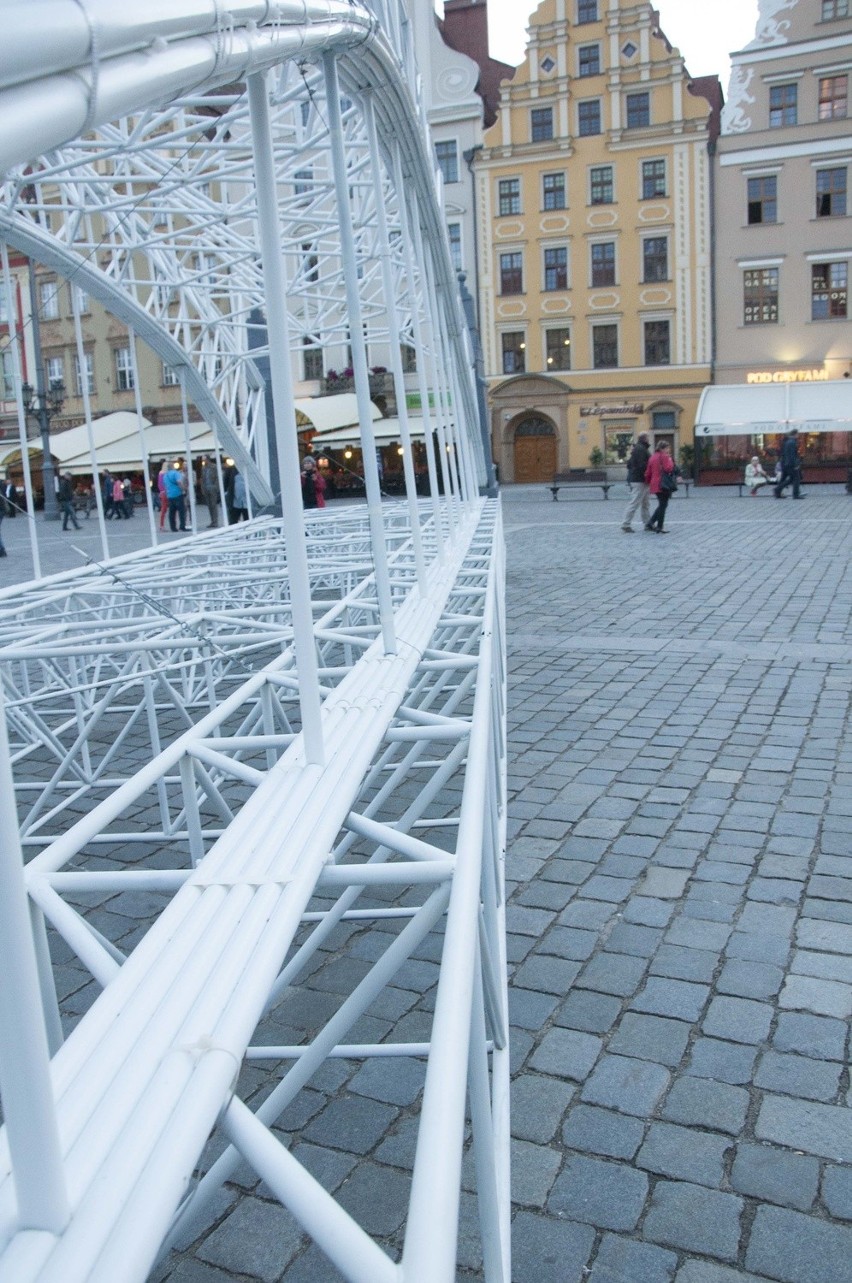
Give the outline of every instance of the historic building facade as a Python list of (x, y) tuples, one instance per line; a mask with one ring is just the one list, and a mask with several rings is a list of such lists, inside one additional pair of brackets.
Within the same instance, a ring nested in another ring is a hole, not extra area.
[(745, 50), (734, 55), (718, 150), (716, 262), (717, 356), (716, 381), (726, 384), (838, 379), (852, 373), (852, 329), (849, 322), (849, 280), (852, 255), (850, 84), (852, 80), (852, 3), (848, 0), (762, 0), (755, 38)]
[(477, 201), (484, 253), (480, 265), (481, 324), (489, 395), (494, 456), (503, 481), (545, 480), (557, 470), (620, 463), (640, 429), (668, 439), (675, 450), (690, 443), (698, 397), (711, 372), (711, 195), (709, 146), (717, 131), (720, 88), (716, 76), (691, 81), (678, 52), (666, 41), (650, 3), (621, 0), (543, 0), (531, 19), (526, 57), (511, 83), (502, 85), (500, 118), (485, 134), (485, 147), (477, 161)]

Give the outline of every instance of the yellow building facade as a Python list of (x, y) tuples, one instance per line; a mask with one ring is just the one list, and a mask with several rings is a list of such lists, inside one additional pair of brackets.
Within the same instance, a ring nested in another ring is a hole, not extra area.
[(481, 324), (494, 456), (503, 482), (549, 480), (556, 471), (608, 464), (622, 477), (621, 465), (637, 432), (667, 439), (675, 452), (691, 444), (699, 394), (711, 378), (711, 143), (717, 131), (721, 95), (717, 76), (691, 80), (680, 56), (661, 33), (652, 5), (621, 0), (543, 0), (531, 19), (526, 60), (501, 90), (501, 111), (476, 162)]

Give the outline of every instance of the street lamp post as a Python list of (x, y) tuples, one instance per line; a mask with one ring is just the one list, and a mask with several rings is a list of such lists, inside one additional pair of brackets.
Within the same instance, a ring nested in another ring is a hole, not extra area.
[(39, 371), (39, 389), (35, 389), (28, 383), (22, 384), (22, 396), (25, 411), (28, 415), (37, 419), (40, 429), (43, 459), (42, 464), (42, 475), (44, 495), (44, 517), (46, 521), (58, 520), (60, 515), (55, 480), (55, 475), (50, 446), (50, 420), (61, 411), (65, 397), (65, 385), (61, 382), (52, 383), (46, 393), (43, 384), (43, 375)]

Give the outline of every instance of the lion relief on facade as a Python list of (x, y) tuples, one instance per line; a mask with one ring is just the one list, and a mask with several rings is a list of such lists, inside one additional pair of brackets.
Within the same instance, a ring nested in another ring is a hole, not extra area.
[(790, 20), (778, 17), (784, 12), (794, 10), (799, 0), (759, 0), (755, 39), (750, 43), (749, 48), (759, 45), (773, 45), (787, 43), (788, 38), (787, 33), (791, 25)]

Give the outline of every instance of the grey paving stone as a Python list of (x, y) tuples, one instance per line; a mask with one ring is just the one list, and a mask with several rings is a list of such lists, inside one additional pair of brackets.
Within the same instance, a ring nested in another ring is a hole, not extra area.
[(589, 1276), (589, 1283), (671, 1283), (678, 1263), (675, 1253), (645, 1243), (612, 1234), (605, 1234), (602, 1241)]
[(235, 1208), (195, 1251), (199, 1258), (233, 1274), (249, 1274), (268, 1283), (276, 1283), (284, 1269), (297, 1253), (303, 1241), (302, 1231), (289, 1212), (276, 1204), (244, 1196)]
[(707, 1035), (742, 1043), (753, 1044), (764, 1042), (768, 1037), (773, 1015), (773, 1008), (767, 1004), (739, 998), (718, 997), (712, 999), (703, 1023), (703, 1032)]
[(667, 944), (663, 944), (658, 950), (651, 962), (650, 974), (667, 976), (673, 979), (710, 982), (718, 965), (719, 953)]
[(617, 1158), (632, 1159), (642, 1142), (644, 1127), (638, 1119), (586, 1105), (577, 1104), (571, 1110), (561, 1132), (564, 1145), (571, 1149)]
[(604, 948), (608, 951), (648, 958), (654, 954), (662, 937), (662, 930), (621, 922), (611, 931), (604, 944)]
[(768, 999), (777, 994), (783, 982), (784, 974), (780, 967), (754, 961), (746, 961), (738, 959), (730, 959), (725, 965), (717, 981), (717, 988), (719, 992), (734, 996), (757, 999)]
[(512, 1283), (582, 1283), (585, 1278), (584, 1269), (591, 1255), (595, 1239), (595, 1231), (591, 1226), (522, 1211), (514, 1219), (512, 1227)]
[(370, 1162), (364, 1162), (359, 1164), (337, 1193), (337, 1198), (343, 1208), (370, 1234), (387, 1236), (399, 1229), (406, 1217), (410, 1191), (407, 1181), (401, 1177), (399, 1171)]
[(369, 1060), (350, 1080), (351, 1091), (391, 1105), (411, 1105), (422, 1091), (425, 1074), (424, 1065), (411, 1060), (390, 1058)]
[(626, 1012), (608, 1046), (610, 1052), (659, 1062), (674, 1067), (680, 1063), (685, 1050), (689, 1034), (689, 1027), (681, 1021)]
[(661, 900), (637, 895), (631, 898), (624, 907), (623, 916), (625, 921), (646, 925), (662, 927), (668, 923), (674, 910), (674, 905)]
[(538, 951), (543, 954), (549, 954), (576, 961), (584, 961), (591, 956), (598, 943), (598, 936), (595, 932), (555, 926), (548, 931), (538, 945)]
[(667, 1098), (662, 1112), (665, 1119), (693, 1126), (700, 1125), (736, 1136), (744, 1126), (749, 1104), (749, 1094), (745, 1089), (727, 1083), (687, 1075), (675, 1081)]
[(545, 1204), (562, 1162), (561, 1154), (545, 1145), (534, 1144), (523, 1140), (513, 1140), (511, 1144), (511, 1181), (512, 1201), (515, 1206), (542, 1208)]
[(631, 1230), (635, 1228), (643, 1210), (648, 1190), (648, 1180), (645, 1174), (623, 1164), (580, 1156), (571, 1156), (553, 1186), (548, 1204), (549, 1211), (606, 1229), (617, 1230)]
[(852, 1169), (845, 1167), (826, 1166), (822, 1186), (822, 1200), (831, 1216), (841, 1219), (852, 1220)]
[(779, 1092), (802, 1098), (828, 1102), (834, 1101), (838, 1093), (842, 1066), (839, 1062), (819, 1061), (804, 1056), (783, 1054), (769, 1050), (763, 1055), (755, 1077), (755, 1085), (773, 1092)]
[(717, 1188), (722, 1184), (724, 1157), (731, 1144), (729, 1139), (693, 1128), (687, 1128), (661, 1122), (651, 1124), (644, 1143), (636, 1158), (637, 1165), (664, 1176)]
[(772, 1044), (777, 1050), (793, 1052), (819, 1059), (844, 1060), (845, 1056), (847, 1025), (842, 1021), (825, 1017), (785, 1012), (779, 1016)]
[(742, 931), (735, 931), (731, 936), (726, 948), (727, 957), (756, 961), (766, 964), (784, 966), (790, 954), (790, 942), (785, 937), (781, 937)]
[(743, 1208), (742, 1200), (735, 1196), (688, 1183), (659, 1181), (653, 1192), (651, 1204), (643, 1223), (643, 1236), (652, 1241), (725, 1260), (736, 1260), (740, 1233), (740, 1220)]
[(767, 1094), (763, 1099), (755, 1126), (755, 1134), (758, 1138), (839, 1162), (852, 1162), (852, 1130), (849, 1126), (849, 1113), (847, 1108)]
[(683, 894), (690, 876), (689, 870), (680, 869), (658, 866), (652, 866), (647, 871), (643, 880), (637, 889), (637, 894), (664, 900), (669, 899), (678, 900)]
[(622, 997), (631, 995), (641, 982), (647, 965), (647, 959), (616, 953), (600, 953), (588, 962), (575, 983), (577, 988), (590, 989)]
[(353, 1096), (332, 1100), (322, 1113), (315, 1117), (303, 1134), (305, 1139), (322, 1146), (364, 1154), (373, 1148), (397, 1117), (399, 1111), (387, 1105), (360, 1097)]
[(621, 1112), (644, 1117), (652, 1113), (669, 1084), (670, 1075), (662, 1066), (646, 1061), (622, 1056), (604, 1055), (588, 1080), (581, 1094), (582, 1101), (616, 1109)]
[(852, 1229), (833, 1225), (795, 1211), (765, 1206), (758, 1207), (746, 1254), (746, 1266), (787, 1283), (852, 1283)]
[(513, 1027), (526, 1029), (534, 1032), (541, 1029), (547, 1022), (559, 1003), (559, 999), (553, 994), (536, 992), (525, 988), (520, 988), (510, 985), (508, 995), (508, 1001), (510, 1021)]
[(593, 1033), (605, 1033), (612, 1027), (621, 1012), (622, 1002), (619, 998), (587, 990), (577, 990), (570, 993), (554, 1018), (556, 1024)]
[(830, 980), (799, 975), (789, 975), (786, 980), (779, 996), (779, 1005), (784, 1008), (809, 1011), (817, 1014), (847, 1019), (852, 1013), (852, 985), (845, 984)]
[(693, 1022), (698, 1020), (709, 993), (709, 986), (663, 977), (651, 976), (643, 989), (633, 1000), (631, 1005), (634, 1010), (675, 1018), (679, 1020)]
[(561, 995), (568, 991), (581, 968), (581, 963), (551, 956), (534, 955), (529, 957), (512, 973), (511, 983), (513, 987), (525, 988), (539, 993)]
[(561, 925), (598, 932), (602, 928), (606, 926), (617, 912), (612, 905), (600, 901), (584, 899), (580, 897), (567, 906), (560, 915), (558, 920)]
[(698, 922), (693, 919), (687, 919), (680, 917), (673, 921), (665, 936), (666, 943), (683, 946), (687, 948), (718, 951), (724, 948), (731, 934), (730, 925), (707, 922)]
[(677, 1273), (675, 1283), (767, 1283), (765, 1276), (758, 1276), (708, 1262), (695, 1260), (687, 1262)]
[(814, 1157), (793, 1153), (766, 1145), (744, 1143), (739, 1145), (731, 1171), (731, 1186), (737, 1192), (754, 1197), (764, 1202), (776, 1203), (806, 1212), (811, 1208), (816, 1197), (819, 1178), (819, 1161)]
[(511, 1089), (511, 1126), (513, 1135), (519, 1138), (545, 1144), (554, 1138), (563, 1115), (574, 1095), (575, 1088), (561, 1079), (526, 1073), (515, 1079)]
[(598, 1057), (603, 1044), (601, 1039), (590, 1034), (562, 1028), (554, 1028), (547, 1032), (531, 1058), (531, 1066), (538, 1071), (557, 1077), (583, 1081), (588, 1075)]

